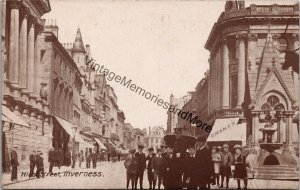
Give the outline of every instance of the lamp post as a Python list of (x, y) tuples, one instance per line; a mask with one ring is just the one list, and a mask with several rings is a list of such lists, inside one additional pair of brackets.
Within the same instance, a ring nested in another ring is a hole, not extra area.
[(77, 129), (77, 127), (75, 124), (72, 128), (73, 135), (73, 139), (72, 152), (75, 152), (75, 137)]

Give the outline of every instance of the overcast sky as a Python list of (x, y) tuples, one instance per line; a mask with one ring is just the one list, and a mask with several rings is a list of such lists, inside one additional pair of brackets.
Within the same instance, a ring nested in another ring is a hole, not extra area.
[[(138, 85), (168, 102), (171, 92), (177, 97), (183, 96), (189, 91), (193, 91), (200, 80), (204, 77), (204, 73), (208, 68), (208, 62), (209, 52), (203, 48), (212, 27), (224, 9), (225, 1), (181, 1), (177, 0), (153, 1), (136, 1), (130, 0), (126, 1), (116, 0), (107, 1), (93, 0), (50, 0), (52, 11), (43, 17), (49, 19), (55, 19), (59, 29), (59, 42), (64, 43), (74, 42), (77, 28), (80, 27), (84, 44), (90, 44), (93, 58), (101, 65), (118, 74), (130, 78)], [(160, 107), (116, 82), (108, 82), (113, 87), (118, 98), (118, 106), (125, 112), (126, 121), (131, 123), (134, 127), (143, 128), (155, 125), (161, 125), (166, 128), (167, 115), (166, 110)], [(246, 7), (252, 3), (261, 4), (282, 4), (281, 1), (246, 1)]]

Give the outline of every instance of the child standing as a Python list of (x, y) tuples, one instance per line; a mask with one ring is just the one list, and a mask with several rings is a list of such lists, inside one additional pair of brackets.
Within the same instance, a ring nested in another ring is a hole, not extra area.
[(221, 159), (221, 155), (218, 150), (217, 147), (212, 147), (212, 158), (214, 170), (214, 181), (213, 186), (216, 182), (219, 187), (219, 179), (220, 173)]

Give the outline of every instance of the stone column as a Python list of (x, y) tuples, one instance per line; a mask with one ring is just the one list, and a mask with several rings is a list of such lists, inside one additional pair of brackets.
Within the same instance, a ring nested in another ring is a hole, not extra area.
[(20, 50), (19, 48), (20, 53), (20, 57), (19, 61), (20, 65), (19, 76), (20, 74), (19, 81), (20, 87), (24, 89), (26, 88), (27, 74), (27, 29), (28, 11), (29, 11), (27, 7), (23, 12), (23, 18), (21, 26), (20, 35)]
[(248, 63), (249, 61), (248, 69), (251, 71), (255, 69), (256, 69), (256, 55), (257, 39), (257, 34), (250, 34), (248, 37)]
[(222, 107), (224, 108), (228, 108), (229, 106), (229, 53), (225, 38), (223, 38), (222, 41), (222, 55), (223, 73), (223, 81), (222, 87), (223, 85), (222, 96)]
[(244, 100), (245, 90), (245, 54), (245, 40), (244, 36), (240, 35), (238, 36), (237, 36), (239, 47), (239, 53), (238, 70), (238, 85), (237, 96), (238, 94), (237, 101), (237, 107), (242, 107), (242, 104)]
[(40, 27), (36, 27), (37, 29), (37, 34), (35, 43), (34, 60), (34, 94), (39, 95), (39, 90), (41, 86), (40, 83), (42, 82), (39, 79), (39, 75), (38, 77), (40, 66), (40, 49), (41, 33), (41, 29)]
[(20, 4), (18, 1), (14, 0), (13, 0), (11, 1), (10, 2), (11, 13), (10, 28), (10, 35), (9, 54), (9, 70), (8, 77), (10, 82), (16, 84), (20, 81), (18, 81), (19, 69), (19, 14)]
[(255, 129), (258, 127), (259, 119), (259, 113), (257, 112), (252, 112), (252, 142), (254, 146), (258, 146), (259, 144), (259, 135), (257, 131), (259, 130)]
[[(299, 95), (299, 74), (293, 71), (294, 88), (295, 94), (296, 99), (298, 99)], [(294, 41), (293, 48), (294, 50), (298, 48), (299, 48), (299, 35), (297, 34), (293, 34), (293, 43)], [(298, 106), (299, 104), (299, 99), (298, 101)], [(299, 50), (298, 51), (299, 53)]]
[(34, 35), (35, 29), (35, 19), (32, 19), (30, 24), (29, 27), (28, 41), (27, 62), (28, 66), (27, 67), (27, 88), (29, 92), (33, 92), (34, 90), (34, 45), (34, 39), (35, 33)]
[(292, 130), (292, 122), (293, 112), (287, 112), (286, 115), (286, 147), (289, 149), (293, 147), (292, 134), (293, 133)]

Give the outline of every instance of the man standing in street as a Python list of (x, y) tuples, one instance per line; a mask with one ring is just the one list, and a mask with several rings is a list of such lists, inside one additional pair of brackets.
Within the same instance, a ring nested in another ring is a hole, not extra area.
[(95, 150), (93, 150), (93, 152), (91, 156), (92, 161), (93, 165), (93, 168), (96, 168), (97, 164), (97, 158), (98, 156)]
[(130, 150), (130, 154), (126, 157), (124, 164), (124, 165), (126, 169), (127, 179), (126, 187), (128, 190), (130, 181), (131, 181), (131, 183), (132, 189), (136, 189), (136, 185), (135, 187), (136, 181), (136, 175), (138, 168), (137, 169), (138, 165), (137, 167), (138, 162), (136, 157), (135, 154), (135, 149), (131, 149), (133, 150)]
[(147, 168), (147, 172), (149, 184), (149, 189), (153, 189), (151, 188), (154, 187), (154, 173), (152, 169), (153, 169), (152, 167), (152, 163), (153, 159), (155, 156), (154, 150), (151, 146), (148, 150), (149, 154), (146, 158), (146, 159), (148, 162)]
[(157, 150), (157, 155), (153, 158), (152, 163), (152, 168), (154, 169), (152, 169), (154, 173), (154, 182), (153, 189), (155, 189), (156, 183), (157, 181), (158, 183), (158, 189), (160, 189), (162, 181), (163, 165), (162, 150), (160, 149)]
[(38, 179), (40, 176), (41, 174), (43, 178), (44, 177), (44, 173), (45, 175), (44, 170), (43, 155), (43, 153), (39, 151), (38, 152), (37, 163), (37, 167), (36, 176)]
[(50, 151), (49, 149), (48, 162), (50, 163), (49, 170), (50, 175), (51, 174), (53, 169), (54, 164), (56, 157), (55, 159), (56, 155), (55, 157), (55, 151), (53, 147), (51, 147)]
[(139, 180), (140, 185), (140, 189), (143, 189), (143, 180), (144, 172), (146, 168), (146, 157), (144, 153), (142, 152), (144, 147), (143, 145), (138, 145), (138, 153), (137, 151), (136, 155), (138, 166), (137, 174), (136, 185), (135, 185), (137, 188), (137, 181)]
[(11, 174), (11, 181), (17, 180), (17, 168), (19, 164), (18, 161), (18, 156), (16, 150), (19, 148), (16, 146), (14, 146), (11, 152), (11, 165), (12, 169)]
[(75, 166), (77, 159), (77, 155), (75, 151), (73, 151), (72, 154), (72, 168), (75, 168)]
[(198, 174), (196, 169), (198, 166), (198, 161), (196, 160), (195, 153), (196, 153), (195, 148), (194, 146), (190, 146), (189, 151), (186, 158), (185, 165), (184, 177), (185, 183), (187, 187), (187, 189), (197, 189), (198, 183)]
[(221, 183), (220, 188), (223, 188), (224, 180), (225, 176), (226, 178), (226, 188), (229, 188), (229, 179), (231, 175), (231, 165), (233, 164), (234, 160), (233, 156), (229, 150), (229, 146), (228, 144), (224, 144), (223, 147), (223, 152), (221, 154), (221, 164), (220, 169), (221, 179)]
[(78, 156), (79, 162), (79, 168), (81, 168), (81, 164), (84, 160), (84, 157), (83, 152), (81, 149), (80, 152)]
[(30, 153), (29, 159), (30, 163), (30, 169), (29, 178), (33, 177), (34, 173), (34, 169), (36, 165), (36, 152), (34, 149), (31, 155)]
[(182, 177), (184, 168), (183, 167), (183, 166), (185, 162), (186, 154), (187, 144), (183, 138), (182, 137), (182, 132), (183, 128), (175, 128), (175, 140), (173, 152), (174, 156), (174, 163), (176, 166), (174, 173), (174, 180), (173, 178), (174, 185), (177, 189), (181, 189), (183, 186)]
[(199, 185), (200, 189), (207, 189), (209, 185), (210, 181), (211, 176), (212, 178), (213, 172), (213, 166), (211, 152), (208, 148), (206, 144), (206, 138), (203, 134), (202, 136), (197, 137), (198, 149), (196, 152), (196, 153), (195, 157), (198, 162), (197, 167), (198, 165), (197, 169)]

